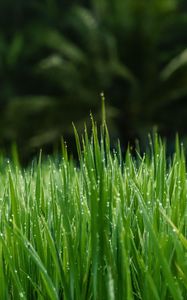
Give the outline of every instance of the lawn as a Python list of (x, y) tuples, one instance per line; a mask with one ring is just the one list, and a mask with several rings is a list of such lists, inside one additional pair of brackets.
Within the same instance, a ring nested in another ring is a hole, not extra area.
[(111, 150), (109, 135), (104, 124), (99, 131), (93, 122), (91, 137), (85, 129), (84, 137), (79, 137), (75, 129), (75, 136), (77, 147), (78, 161), (73, 160), (70, 156), (65, 144), (62, 144), (62, 154), (60, 160), (53, 157), (46, 159), (40, 154), (38, 161), (34, 161), (31, 166), (26, 169), (21, 168), (16, 160), (7, 161), (2, 157), (0, 163), (0, 299), (27, 299), (102, 300), (114, 300), (187, 299), (187, 181), (185, 155), (183, 147), (177, 137), (175, 151), (171, 157), (166, 156), (166, 146), (156, 134), (150, 140), (150, 144), (145, 154), (138, 153), (132, 155), (129, 149), (122, 155), (119, 143), (115, 150)]

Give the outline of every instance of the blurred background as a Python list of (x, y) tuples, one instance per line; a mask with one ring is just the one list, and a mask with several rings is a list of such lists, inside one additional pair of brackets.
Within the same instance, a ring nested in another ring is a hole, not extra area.
[(184, 141), (187, 137), (187, 0), (181, 0), (39, 0), (0, 0), (0, 148), (8, 150), (13, 143), (17, 144), (23, 161), (28, 160), (40, 147), (51, 153), (58, 146), (62, 134), (72, 146), (73, 137), (72, 120), (80, 131), (89, 120), (90, 110), (94, 115), (99, 122), (101, 112), (101, 100), (100, 93), (104, 92), (106, 100), (107, 119), (112, 139), (120, 138), (123, 145), (136, 138), (143, 142), (153, 127), (170, 140), (178, 130)]

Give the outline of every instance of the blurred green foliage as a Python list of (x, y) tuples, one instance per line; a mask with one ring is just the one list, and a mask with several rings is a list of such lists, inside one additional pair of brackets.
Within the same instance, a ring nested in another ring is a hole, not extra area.
[(104, 91), (106, 99), (106, 109), (110, 131), (113, 137), (120, 136), (123, 142), (135, 137), (142, 139), (155, 124), (162, 133), (169, 135), (177, 130), (183, 134), (187, 133), (187, 37), (186, 33), (187, 19), (187, 9), (185, 1), (175, 0), (81, 0), (18, 0), (14, 2), (10, 0), (0, 0), (0, 107), (1, 111), (0, 120), (0, 145), (8, 145), (15, 141), (21, 146), (23, 154), (27, 156), (36, 148), (55, 143), (61, 135), (71, 136), (73, 120), (78, 128), (82, 128), (84, 123), (88, 119), (90, 110), (99, 118), (100, 114), (100, 93)]

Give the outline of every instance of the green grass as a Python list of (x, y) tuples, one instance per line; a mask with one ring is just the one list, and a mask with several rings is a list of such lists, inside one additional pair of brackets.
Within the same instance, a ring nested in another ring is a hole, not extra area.
[(80, 139), (75, 129), (75, 135), (79, 159), (78, 163), (69, 158), (66, 146), (62, 145), (62, 159), (58, 163), (52, 158), (44, 161), (40, 155), (39, 161), (26, 170), (20, 168), (16, 154), (14, 161), (10, 163), (1, 158), (0, 184), (0, 299), (47, 299), (86, 300), (97, 299), (122, 300), (141, 299), (145, 300), (156, 299), (187, 299), (187, 181), (185, 157), (183, 148), (177, 138), (175, 152), (169, 160), (166, 156), (166, 147), (156, 134), (146, 154), (142, 156), (138, 153), (134, 158), (128, 149), (124, 158), (118, 146), (118, 151), (111, 151), (109, 137), (105, 125), (101, 129), (101, 134), (97, 132), (97, 128), (93, 125), (90, 139), (85, 129), (85, 135)]

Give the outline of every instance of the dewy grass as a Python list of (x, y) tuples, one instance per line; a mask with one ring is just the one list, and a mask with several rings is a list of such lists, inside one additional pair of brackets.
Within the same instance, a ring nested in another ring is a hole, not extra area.
[(84, 137), (80, 139), (75, 129), (75, 135), (79, 159), (79, 164), (68, 158), (68, 152), (64, 144), (62, 159), (58, 164), (52, 159), (42, 163), (41, 155), (38, 163), (26, 170), (21, 169), (16, 158), (15, 163), (6, 163), (0, 174), (0, 299), (42, 299), (87, 300), (96, 299), (123, 300), (140, 299), (144, 300), (157, 299), (173, 299), (178, 300), (187, 299), (187, 181), (185, 157), (183, 148), (176, 140), (176, 151), (171, 159), (166, 159), (166, 147), (155, 134), (149, 153), (142, 156), (138, 153), (135, 159), (128, 149), (124, 160), (118, 146), (118, 151), (111, 151), (109, 137), (105, 124), (103, 123), (100, 135), (94, 123), (90, 139), (85, 129)]

